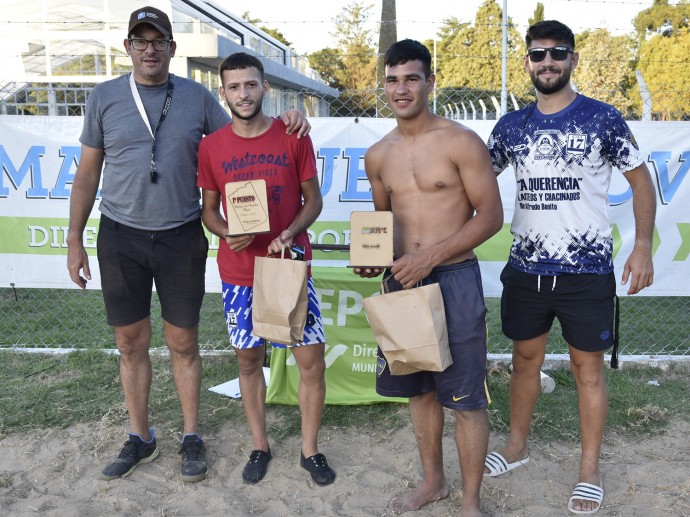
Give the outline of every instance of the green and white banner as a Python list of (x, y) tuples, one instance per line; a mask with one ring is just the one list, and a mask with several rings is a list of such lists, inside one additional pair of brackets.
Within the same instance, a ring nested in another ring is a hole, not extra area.
[[(79, 138), (83, 121), (80, 117), (27, 117), (2, 115), (0, 123), (0, 288), (78, 288), (70, 281), (65, 265), (67, 251), (66, 238), (69, 213), (69, 197), (80, 152)], [(690, 212), (686, 206), (690, 195), (690, 125), (686, 122), (630, 122), (657, 187), (657, 215), (654, 246), (655, 279), (653, 286), (641, 292), (645, 296), (690, 296)], [(375, 345), (362, 309), (361, 299), (378, 290), (378, 282), (361, 280), (345, 267), (348, 263), (348, 253), (337, 251), (314, 251), (314, 276), (326, 322), (327, 348), (327, 403), (366, 403), (380, 400), (373, 391), (375, 375)], [(324, 205), (323, 213), (309, 231), (312, 242), (323, 244), (349, 244), (349, 213), (373, 209), (370, 187), (364, 171), (363, 158), (368, 147), (395, 127), (394, 119), (335, 118), (331, 119), (312, 119), (312, 132)], [(476, 250), (481, 263), (484, 291), (487, 296), (500, 296), (499, 274), (507, 258), (511, 240), (509, 228), (515, 196), (515, 184), (513, 172), (509, 170), (498, 176), (506, 222), (501, 232)], [(621, 173), (613, 176), (609, 192), (610, 214), (614, 223), (614, 246), (616, 274), (620, 278), (624, 263), (633, 247), (635, 237), (631, 190)], [(296, 403), (297, 369), (288, 351), (276, 351), (272, 358), (272, 373), (268, 396), (270, 402)], [(84, 242), (90, 255), (92, 278), (88, 289), (100, 289), (100, 280), (95, 249), (99, 217), (97, 200), (86, 229)], [(220, 292), (220, 282), (214, 257), (219, 241), (212, 239), (206, 281), (207, 292)], [(495, 121), (464, 121), (484, 139), (488, 138)], [(623, 296), (628, 287), (619, 285), (619, 294)]]
[[(80, 117), (4, 116), (0, 117), (0, 254), (0, 287), (73, 288), (65, 267), (69, 198), (75, 171), (80, 155), (79, 137), (83, 121)], [(645, 296), (687, 296), (690, 292), (690, 219), (686, 200), (690, 198), (690, 125), (685, 122), (630, 122), (657, 187), (658, 210), (656, 223), (654, 257), (656, 273), (654, 285), (640, 293)], [(394, 127), (394, 119), (312, 118), (312, 133), (324, 203), (323, 213), (309, 231), (313, 243), (349, 244), (349, 213), (354, 210), (373, 210), (370, 188), (363, 167), (363, 157), (366, 149)], [(499, 273), (507, 257), (511, 238), (509, 230), (515, 195), (515, 183), (512, 171), (508, 170), (498, 177), (504, 205), (505, 223), (502, 231), (477, 249), (482, 268), (485, 295), (500, 296)], [(609, 192), (611, 216), (614, 222), (615, 266), (619, 275), (634, 243), (634, 226), (631, 192), (622, 174), (614, 174)], [(99, 218), (98, 199), (85, 232), (85, 243), (91, 255), (93, 279), (88, 288), (100, 288), (95, 246)], [(347, 254), (340, 252), (315, 252), (315, 266), (342, 266), (347, 264)], [(215, 261), (216, 240), (212, 238), (207, 277), (207, 291), (218, 292), (220, 287)], [(464, 121), (486, 141), (494, 121)], [(619, 294), (624, 294), (627, 287), (619, 286)]]
[[(320, 303), (327, 341), (325, 356), (326, 367), (326, 404), (364, 404), (383, 401), (400, 401), (405, 400), (380, 397), (375, 392), (375, 381), (377, 345), (369, 327), (363, 307), (362, 299), (379, 291), (380, 279), (362, 279), (354, 275), (351, 269), (336, 267), (312, 267), (312, 273)], [(287, 348), (274, 348), (271, 355), (271, 377), (267, 392), (267, 401), (271, 403), (296, 404), (299, 373), (294, 357)]]

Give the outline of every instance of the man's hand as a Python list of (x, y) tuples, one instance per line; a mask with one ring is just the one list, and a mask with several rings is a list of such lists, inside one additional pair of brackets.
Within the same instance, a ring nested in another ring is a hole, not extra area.
[(303, 113), (296, 110), (288, 110), (282, 114), (280, 118), (286, 126), (286, 133), (290, 135), (297, 131), (297, 138), (300, 138), (309, 134), (311, 126)]
[(395, 279), (406, 289), (414, 287), (422, 280), (428, 276), (434, 267), (427, 253), (421, 252), (409, 253), (394, 261), (391, 268), (391, 271)]
[(294, 237), (294, 233), (290, 229), (286, 229), (281, 232), (282, 233), (271, 242), (268, 247), (268, 255), (280, 253), (285, 248), (289, 248), (292, 244)]
[(363, 278), (371, 278), (375, 277), (379, 275), (383, 272), (385, 268), (380, 267), (364, 268), (358, 267), (353, 268), (354, 275), (355, 274)]
[[(71, 280), (81, 288), (85, 289), (87, 283), (91, 278), (88, 256), (82, 242), (75, 243), (73, 244), (68, 244), (68, 248), (67, 267)], [(84, 276), (81, 276), (80, 271), (83, 271)]]
[(632, 278), (627, 295), (633, 295), (639, 292), (644, 288), (652, 285), (654, 274), (651, 250), (635, 247), (625, 263), (621, 284), (624, 285), (627, 283), (632, 273)]
[(241, 236), (226, 236), (225, 240), (231, 249), (236, 252), (239, 252), (246, 248), (254, 241), (255, 235), (243, 235)]

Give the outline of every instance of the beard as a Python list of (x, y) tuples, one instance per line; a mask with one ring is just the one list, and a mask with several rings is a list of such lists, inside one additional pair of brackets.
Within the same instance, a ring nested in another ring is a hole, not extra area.
[[(554, 67), (550, 67), (539, 71), (530, 72), (530, 78), (537, 91), (545, 95), (556, 93), (565, 87), (570, 81), (571, 72), (569, 68), (562, 71)], [(552, 82), (540, 81), (539, 72), (546, 70), (556, 72), (560, 72), (560, 75)]]
[(233, 118), (237, 118), (241, 120), (250, 120), (256, 117), (260, 112), (261, 114), (262, 108), (263, 98), (256, 102), (254, 106), (255, 109), (248, 115), (243, 114), (239, 113), (236, 109), (232, 104), (228, 103), (228, 106), (232, 114)]

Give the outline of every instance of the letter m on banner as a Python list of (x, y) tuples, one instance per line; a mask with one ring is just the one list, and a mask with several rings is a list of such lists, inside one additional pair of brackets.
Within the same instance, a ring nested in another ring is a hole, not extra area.
[[(17, 169), (7, 153), (4, 146), (0, 144), (0, 162), (2, 166), (2, 170), (6, 173), (15, 190), (18, 190), (21, 184), (27, 176), (28, 172), (31, 171), (31, 186), (27, 191), (26, 198), (42, 198), (47, 196), (48, 192), (42, 185), (41, 176), (41, 158), (45, 153), (45, 146), (32, 146), (29, 150), (20, 168)], [(4, 186), (4, 175), (0, 175), (0, 198), (5, 198), (9, 196), (10, 192), (9, 188)]]

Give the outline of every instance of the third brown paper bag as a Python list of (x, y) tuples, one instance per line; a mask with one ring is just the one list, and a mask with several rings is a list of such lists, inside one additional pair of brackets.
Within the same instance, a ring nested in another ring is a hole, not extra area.
[(297, 343), (303, 340), (308, 308), (307, 277), (307, 262), (283, 258), (281, 253), (281, 258), (261, 257), (255, 258), (252, 312), (253, 334), (267, 340), (288, 345)]
[(440, 288), (437, 283), (373, 296), (363, 299), (365, 309), (372, 331), (393, 375), (401, 375), (421, 371), (443, 371), (453, 362), (450, 354), (444, 304)]

